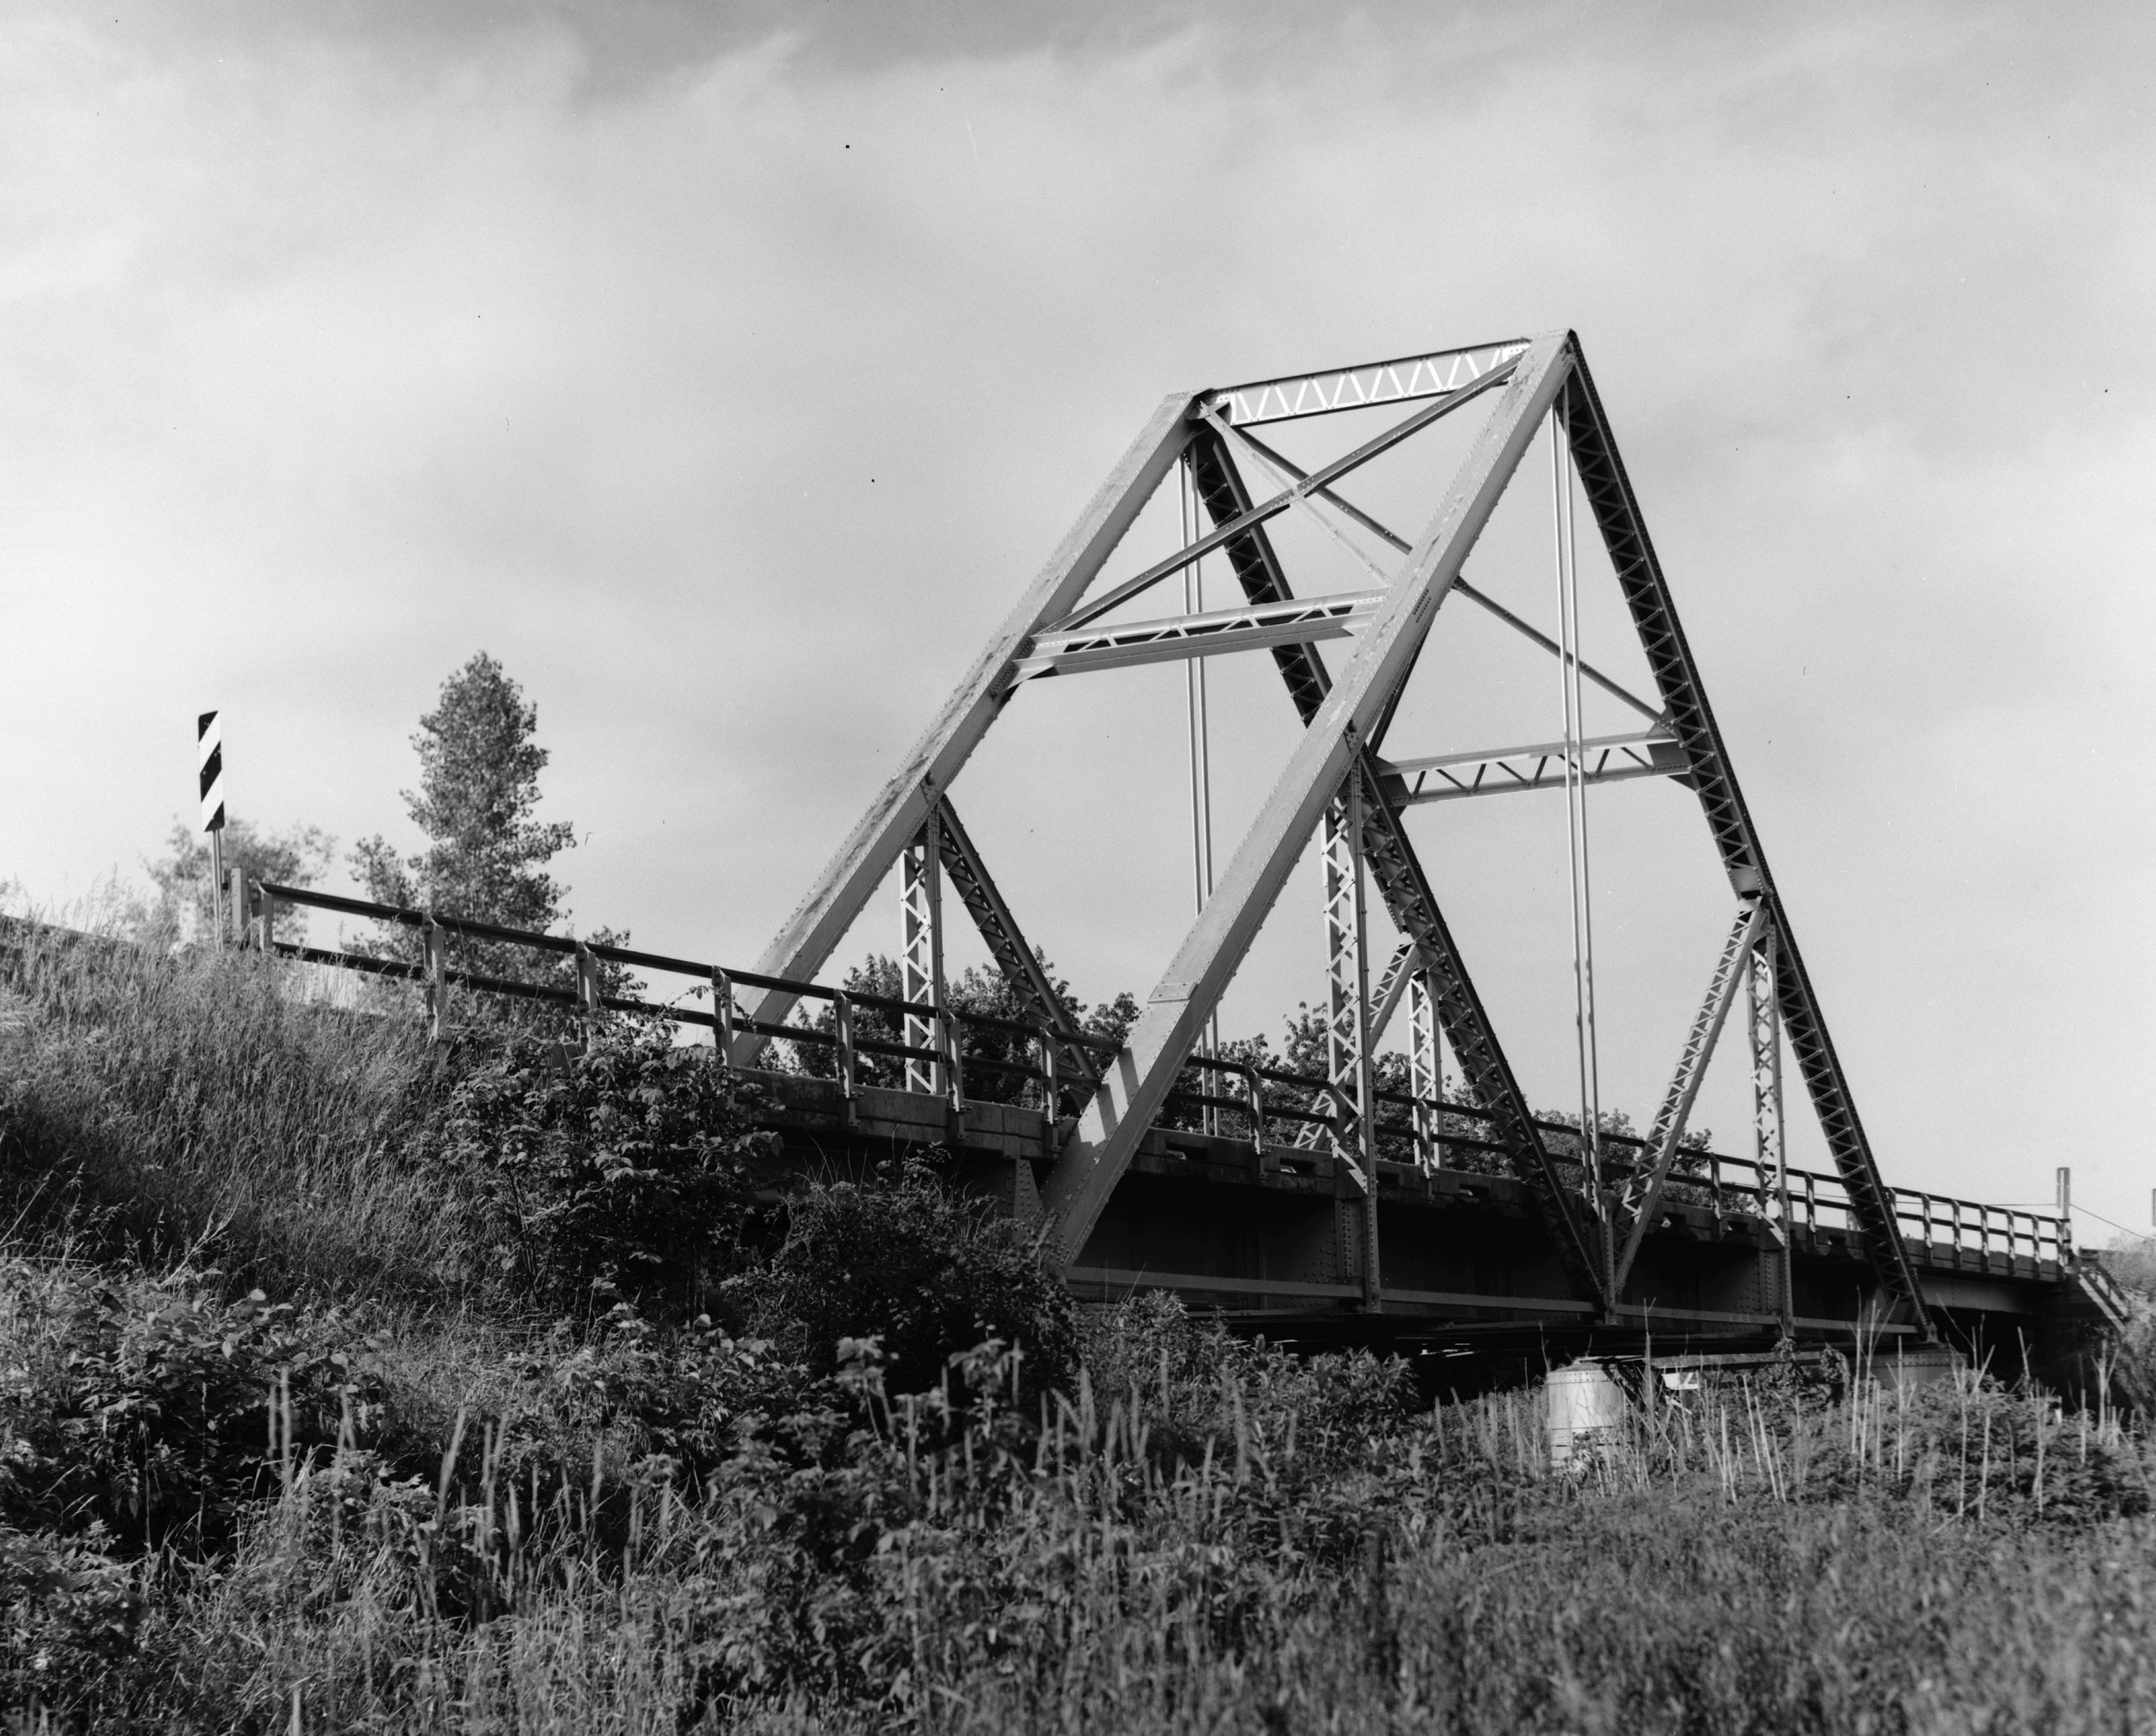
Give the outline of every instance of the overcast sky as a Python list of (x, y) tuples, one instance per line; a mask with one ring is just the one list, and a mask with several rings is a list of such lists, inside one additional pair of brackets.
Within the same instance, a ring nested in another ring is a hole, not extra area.
[[(2042, 1199), (2063, 1162), (2090, 1206), (2136, 1227), (2149, 1220), (2151, 655), (2151, 24), (2145, 8), (1824, 7), (1662, 6), (1070, 7), (47, 7), (0, 12), (0, 696), (10, 742), (4, 874), (51, 908), (141, 865), (191, 799), (192, 714), (222, 707), (234, 813), (409, 844), (410, 733), (449, 671), (484, 647), (536, 701), (577, 922), (737, 965), (751, 961), (1165, 391), (1570, 326), (1584, 342), (1889, 1179), (2009, 1200)], [(1178, 670), (1069, 681), (1015, 704), (956, 796), (1029, 927), (1087, 999), (1152, 986), (1189, 917)], [(1647, 1121), (1730, 906), (1688, 796), (1636, 783), (1596, 794), (1606, 1100)], [(1504, 1036), (1538, 1102), (1570, 1100), (1561, 804), (1527, 798), (1424, 810), (1414, 823)], [(1554, 675), (1450, 604), (1440, 618), (1404, 753), (1555, 733)], [(1215, 674), (1222, 861), (1292, 740), (1287, 707), (1265, 663)], [(1314, 886), (1301, 876), (1229, 997), (1229, 1027), (1265, 1030), (1322, 985)], [(1475, 568), (1525, 610), (1549, 611), (1548, 457), (1537, 451)], [(1706, 1111), (1726, 1147), (1743, 1150), (1743, 1079), (1725, 1066)], [(1623, 662), (1621, 613), (1589, 598), (1587, 655)], [(896, 942), (886, 900), (844, 955)], [(1173, 532), (1148, 521), (1126, 566)]]

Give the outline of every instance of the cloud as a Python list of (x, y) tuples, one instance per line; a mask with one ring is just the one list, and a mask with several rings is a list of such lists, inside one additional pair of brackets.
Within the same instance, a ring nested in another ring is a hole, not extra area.
[[(1909, 1172), (2026, 1194), (2043, 1138), (2096, 1142), (2124, 1113), (2125, 1031), (2146, 1035), (2148, 936), (2130, 870), (2148, 842), (2125, 791), (2146, 785), (2148, 536), (2134, 503), (2151, 457), (2148, 130), (2135, 85), (2151, 27), (2127, 9), (2036, 25), (2008, 8), (1823, 9), (1764, 28), (1744, 8), (735, 8), (231, 6), (123, 19), (26, 10), (0, 28), (0, 598), (12, 628), (0, 656), (18, 761), (18, 875), (49, 895), (150, 847), (183, 799), (193, 711), (227, 707), (236, 806), (354, 835), (398, 824), (410, 728), (444, 674), (485, 645), (539, 701), (554, 805), (593, 835), (569, 866), (580, 916), (738, 962), (752, 956), (1164, 390), (1556, 325), (1580, 330), (1871, 1117)], [(1183, 922), (1178, 687), (1165, 675), (1014, 707), (977, 771), (1014, 895), (1086, 994), (1147, 986)], [(1540, 857), (1477, 929), (1524, 1068), (1561, 1096), (1564, 1045), (1529, 996), (1560, 964)], [(1650, 1096), (1702, 964), (1686, 949), (1718, 888), (1693, 860), (1699, 904), (1612, 942), (1644, 976), (1636, 1029), (1606, 1026), (1614, 1073)], [(1286, 727), (1266, 688), (1222, 675), (1222, 855)], [(1235, 1019), (1256, 1024), (1317, 986), (1315, 917), (1291, 911), (1238, 985)], [(1477, 556), (1539, 598), (1546, 533), (1525, 521)], [(1479, 868), (1466, 824), (1430, 845), (1463, 879)]]

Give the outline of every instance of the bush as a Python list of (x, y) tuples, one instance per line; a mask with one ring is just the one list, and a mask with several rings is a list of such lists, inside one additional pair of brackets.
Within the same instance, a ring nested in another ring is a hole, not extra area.
[(341, 1349), (336, 1317), (303, 1317), (256, 1293), (223, 1302), (203, 1283), (216, 1274), (104, 1274), (75, 1265), (13, 1260), (0, 1267), (0, 1285), (12, 1304), (1, 1345), (13, 1377), (0, 1394), (0, 1423), (10, 1446), (0, 1473), (0, 1518), (26, 1529), (96, 1525), (123, 1548), (172, 1546), (195, 1555), (229, 1543), (246, 1504), (266, 1496), (310, 1451), (329, 1449), (378, 1409), (380, 1394), (364, 1346)]
[(442, 1133), (431, 1153), (476, 1192), (496, 1267), (518, 1287), (554, 1306), (578, 1307), (593, 1292), (634, 1298), (643, 1309), (692, 1316), (750, 1255), (758, 1223), (749, 1163), (773, 1137), (751, 1131), (751, 1095), (704, 1050), (677, 1047), (665, 1028), (615, 1026), (582, 1054), (529, 1036), (513, 1039), (460, 1078), (450, 1091)]
[(787, 1238), (759, 1282), (758, 1311), (774, 1330), (798, 1333), (806, 1363), (820, 1374), (834, 1370), (841, 1338), (880, 1340), (886, 1380), (894, 1391), (918, 1392), (938, 1384), (951, 1358), (993, 1338), (1023, 1348), (1028, 1394), (1065, 1381), (1075, 1369), (1078, 1342), (1075, 1307), (1061, 1284), (1043, 1268), (1034, 1240), (985, 1201), (968, 1199), (946, 1186), (926, 1163), (886, 1163), (863, 1184), (812, 1184), (792, 1200)]

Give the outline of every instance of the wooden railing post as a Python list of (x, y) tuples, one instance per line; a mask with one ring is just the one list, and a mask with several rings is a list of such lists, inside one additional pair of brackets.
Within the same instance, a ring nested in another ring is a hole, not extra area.
[(428, 1007), (431, 1026), (431, 1039), (437, 1042), (444, 1040), (447, 1026), (446, 946), (444, 932), (430, 912), (426, 917), (422, 931)]
[(1053, 1026), (1045, 1021), (1037, 1025), (1035, 1040), (1040, 1059), (1044, 1098), (1044, 1114), (1051, 1130), (1060, 1114), (1060, 1085), (1057, 1045)]
[(847, 1123), (852, 1126), (857, 1116), (856, 1060), (854, 1009), (851, 999), (844, 991), (835, 991), (833, 996), (834, 1031), (836, 1037), (836, 1072)]
[(734, 1041), (734, 999), (731, 976), (723, 968), (714, 967), (710, 973), (713, 1005), (714, 1046), (720, 1066), (732, 1067)]
[(586, 1048), (588, 1054), (597, 1047), (602, 1011), (599, 963), (585, 943), (578, 942), (576, 951), (577, 989), (580, 1017), (584, 1024)]

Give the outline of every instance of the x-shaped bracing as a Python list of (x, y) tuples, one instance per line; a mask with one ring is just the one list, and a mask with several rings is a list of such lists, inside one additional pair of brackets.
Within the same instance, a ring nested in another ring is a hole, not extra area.
[[(766, 951), (760, 974), (811, 978), (902, 854), (916, 840), (996, 716), (1029, 678), (1106, 665), (1265, 646), (1274, 656), (1306, 727), (1260, 812), (1092, 1094), (1042, 1190), (1061, 1261), (1074, 1262), (1327, 808), (1358, 796), (1363, 857), (1397, 926), (1412, 945), (1463, 1075), (1533, 1193), (1578, 1295), (1614, 1308), (1661, 1187), (1596, 1201), (1561, 1178), (1537, 1131), (1401, 825), (1401, 809), (1430, 790), (1435, 765), (1389, 766), (1375, 752), (1445, 598), (1457, 589), (1553, 650), (1551, 641), (1462, 581), (1464, 562), (1543, 419), (1555, 413), (1646, 655), (1659, 706), (1583, 665), (1579, 671), (1645, 716), (1651, 725), (1603, 775), (1675, 775), (1697, 792), (1726, 870), (1774, 942), (1758, 959), (1883, 1287), (1907, 1318), (1928, 1323), (1876, 1168), (1576, 337), (1563, 333), (1164, 399), (1073, 528)], [(1387, 529), (1334, 491), (1346, 474), (1472, 398), (1496, 400), (1434, 518), (1412, 542)], [(1186, 459), (1214, 528), (1174, 557), (1088, 600), (1086, 592), (1161, 480)], [(1290, 511), (1307, 516), (1384, 582), (1348, 602), (1316, 609), (1291, 597), (1263, 526)], [(1316, 472), (1303, 473), (1247, 432), (1256, 423), (1391, 402), (1419, 404), (1402, 423)], [(1109, 612), (1215, 548), (1229, 555), (1250, 608), (1110, 629), (1097, 625)], [(1000, 963), (1030, 999), (1041, 989), (1017, 960), (1032, 956), (969, 846), (973, 909)], [(1374, 533), (1404, 558), (1397, 573), (1384, 573), (1342, 532), (1342, 519)], [(1346, 632), (1354, 650), (1330, 681), (1309, 639)], [(1244, 487), (1231, 447), (1282, 485), (1260, 501)], [(758, 1022), (778, 1023), (792, 1008), (788, 991), (768, 989), (749, 1008)], [(744, 1034), (734, 1059), (752, 1062), (764, 1040)], [(1483, 756), (1496, 767), (1532, 749)], [(1532, 786), (1516, 772), (1491, 788)]]

